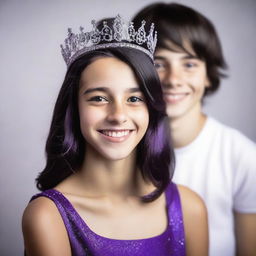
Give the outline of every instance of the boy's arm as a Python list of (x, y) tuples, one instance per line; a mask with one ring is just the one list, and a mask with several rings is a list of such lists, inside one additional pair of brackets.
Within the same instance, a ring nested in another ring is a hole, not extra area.
[(248, 214), (235, 212), (235, 225), (236, 245), (236, 255), (239, 256), (256, 256), (256, 214)]

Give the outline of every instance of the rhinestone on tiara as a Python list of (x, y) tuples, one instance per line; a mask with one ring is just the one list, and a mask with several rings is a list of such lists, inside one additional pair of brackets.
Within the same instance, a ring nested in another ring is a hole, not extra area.
[(145, 27), (146, 22), (142, 21), (140, 26), (136, 32), (133, 22), (125, 23), (121, 17), (118, 15), (112, 20), (113, 24), (109, 25), (107, 21), (102, 21), (102, 27), (100, 30), (98, 27), (95, 20), (92, 21), (93, 29), (89, 32), (84, 32), (84, 28), (80, 26), (80, 32), (76, 34), (72, 32), (71, 28), (68, 29), (68, 36), (65, 40), (63, 45), (61, 45), (61, 52), (66, 63), (68, 67), (80, 56), (88, 52), (100, 49), (123, 47), (137, 49), (145, 53), (153, 60), (153, 56), (156, 45), (157, 39), (157, 33), (154, 29), (154, 25), (152, 22), (148, 35), (146, 34)]

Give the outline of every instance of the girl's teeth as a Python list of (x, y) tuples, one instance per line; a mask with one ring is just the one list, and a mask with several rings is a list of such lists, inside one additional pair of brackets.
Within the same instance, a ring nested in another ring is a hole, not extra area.
[(125, 130), (127, 131), (103, 131), (103, 134), (108, 136), (111, 137), (122, 137), (128, 135), (129, 131)]

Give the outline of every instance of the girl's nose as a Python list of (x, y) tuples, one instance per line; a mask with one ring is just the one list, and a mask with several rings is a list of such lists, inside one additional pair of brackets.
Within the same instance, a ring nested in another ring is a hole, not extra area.
[(114, 123), (121, 124), (127, 121), (127, 116), (124, 104), (115, 102), (109, 106), (109, 112), (107, 118), (108, 121), (112, 123)]

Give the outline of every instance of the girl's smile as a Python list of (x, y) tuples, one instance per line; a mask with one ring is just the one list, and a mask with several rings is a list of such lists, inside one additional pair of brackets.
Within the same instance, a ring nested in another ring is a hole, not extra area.
[(102, 134), (103, 138), (110, 142), (119, 143), (117, 142), (122, 142), (129, 138), (133, 130), (125, 129), (119, 129), (121, 130), (116, 129), (114, 130), (100, 130), (98, 131)]

